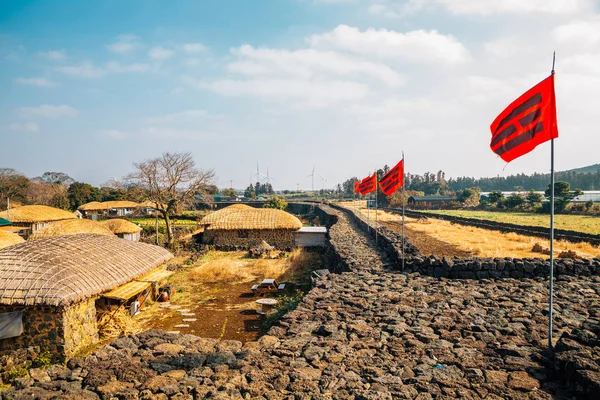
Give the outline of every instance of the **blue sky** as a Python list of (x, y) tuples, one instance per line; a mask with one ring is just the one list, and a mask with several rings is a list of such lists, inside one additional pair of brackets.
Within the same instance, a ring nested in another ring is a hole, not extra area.
[(310, 187), (309, 171), (316, 165), (317, 187), (338, 183), (353, 175), (362, 177), (383, 164), (393, 165), (405, 151), (408, 173), (443, 170), (449, 175), (489, 176), (548, 171), (548, 145), (544, 145), (507, 166), (489, 150), (489, 124), (508, 103), (549, 74), (552, 50), (557, 50), (557, 89), (560, 138), (557, 142), (557, 170), (597, 163), (600, 141), (595, 121), (600, 85), (600, 9), (595, 0), (422, 0), (126, 1), (81, 2), (56, 0), (52, 1), (0, 1), (0, 137), (3, 150), (2, 167), (12, 167), (32, 177), (47, 171), (64, 171), (79, 180), (97, 184), (131, 173), (133, 162), (157, 156), (166, 151), (192, 151), (199, 168), (215, 168), (220, 186), (246, 187), (258, 161), (263, 174), (268, 167), (276, 189)]

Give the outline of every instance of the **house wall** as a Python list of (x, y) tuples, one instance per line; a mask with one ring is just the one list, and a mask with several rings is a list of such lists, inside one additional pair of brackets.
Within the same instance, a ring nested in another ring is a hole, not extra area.
[(296, 246), (301, 247), (325, 247), (325, 233), (309, 232), (296, 232), (295, 241)]
[(133, 241), (139, 241), (141, 236), (141, 232), (135, 232), (137, 233), (123, 234), (117, 234), (118, 237), (126, 240)]
[(23, 332), (20, 336), (6, 339), (0, 339), (0, 356), (4, 352), (9, 352), (21, 348), (37, 347), (41, 351), (49, 351), (57, 361), (64, 361), (72, 357), (81, 349), (98, 342), (98, 334), (95, 305), (94, 299), (90, 299), (67, 307), (43, 306), (12, 306), (0, 305), (0, 312), (7, 312), (19, 310), (24, 308), (23, 319)]
[[(214, 245), (221, 248), (247, 248), (258, 245), (264, 240), (270, 245), (280, 249), (292, 249), (295, 245), (295, 230), (283, 229), (278, 229), (268, 230), (208, 230), (204, 232), (203, 239), (205, 243)], [(240, 237), (240, 232), (247, 233), (247, 237)]]

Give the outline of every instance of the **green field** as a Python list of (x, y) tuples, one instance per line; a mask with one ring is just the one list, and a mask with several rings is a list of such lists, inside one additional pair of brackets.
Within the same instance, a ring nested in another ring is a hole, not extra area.
[[(156, 221), (155, 218), (132, 218), (129, 222), (142, 226), (155, 226)], [(197, 226), (197, 222), (192, 220), (183, 220), (171, 219), (171, 224), (174, 226)], [(158, 219), (159, 226), (166, 226), (165, 222), (163, 218)]]
[[(549, 215), (544, 214), (500, 212), (472, 210), (423, 210), (423, 212), (435, 213), (460, 217), (489, 220), (499, 222), (533, 226), (550, 227)], [(566, 215), (555, 215), (555, 228), (577, 231), (592, 234), (600, 234), (600, 217), (596, 216)]]

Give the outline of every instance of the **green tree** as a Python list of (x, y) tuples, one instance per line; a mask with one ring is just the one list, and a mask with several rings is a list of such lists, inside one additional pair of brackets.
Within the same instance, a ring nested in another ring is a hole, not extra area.
[(55, 207), (60, 209), (69, 210), (70, 208), (70, 202), (68, 197), (66, 193), (58, 193), (51, 198), (50, 202), (50, 206)]
[(525, 198), (518, 193), (512, 193), (512, 194), (508, 196), (504, 202), (504, 205), (509, 209), (514, 209), (522, 205), (526, 202)]
[(478, 187), (472, 187), (462, 190), (464, 191), (459, 192), (457, 196), (457, 200), (464, 204), (466, 206), (473, 207), (479, 204), (481, 189)]
[(31, 184), (30, 180), (22, 174), (11, 168), (0, 168), (0, 201), (3, 205), (1, 206), (3, 208), (8, 198), (15, 201), (24, 202), (26, 198), (28, 189)]
[(69, 201), (70, 207), (68, 208), (75, 210), (81, 205), (89, 202), (102, 200), (101, 190), (89, 184), (80, 182), (75, 182), (69, 186), (69, 188), (67, 191), (67, 197)]
[[(578, 196), (582, 195), (584, 192), (580, 189), (570, 190), (570, 185), (568, 182), (560, 181), (554, 183), (555, 212), (564, 212), (564, 211), (571, 200)], [(545, 197), (550, 201), (551, 193), (551, 185), (549, 184), (545, 192)], [(549, 211), (549, 205), (548, 208)]]
[(221, 190), (221, 194), (224, 196), (232, 197), (236, 197), (236, 195), (235, 191), (231, 188), (226, 188)]
[(489, 201), (491, 204), (495, 204), (497, 205), (503, 201), (505, 197), (501, 190), (493, 190), (488, 196)]
[(256, 193), (255, 188), (253, 184), (250, 184), (246, 189), (244, 193), (244, 196), (248, 198), (255, 199), (256, 199)]
[(272, 196), (269, 200), (264, 206), (264, 208), (270, 208), (274, 209), (285, 210), (286, 209), (288, 204), (284, 199), (277, 196)]
[(528, 205), (532, 208), (536, 207), (540, 204), (541, 204), (544, 198), (544, 196), (540, 193), (539, 193), (532, 189), (532, 190), (528, 192), (526, 198)]

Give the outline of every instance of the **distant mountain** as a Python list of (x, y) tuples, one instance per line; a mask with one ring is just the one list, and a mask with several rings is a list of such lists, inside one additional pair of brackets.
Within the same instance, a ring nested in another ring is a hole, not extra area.
[(578, 168), (573, 169), (565, 171), (561, 171), (561, 172), (568, 173), (585, 174), (583, 173), (595, 173), (600, 171), (600, 164), (594, 164), (589, 166)]

